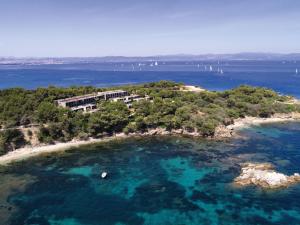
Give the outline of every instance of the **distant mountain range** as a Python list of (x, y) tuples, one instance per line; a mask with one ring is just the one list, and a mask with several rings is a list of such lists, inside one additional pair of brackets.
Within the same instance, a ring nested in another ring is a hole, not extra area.
[(279, 53), (238, 53), (236, 54), (214, 54), (192, 55), (187, 54), (169, 55), (162, 55), (143, 57), (132, 57), (118, 56), (96, 57), (60, 57), (29, 58), (7, 57), (0, 57), (0, 65), (34, 65), (59, 64), (94, 63), (117, 62), (132, 62), (155, 61), (217, 61), (215, 60), (224, 61), (247, 60), (270, 61), (296, 61), (300, 60), (300, 53), (283, 54)]

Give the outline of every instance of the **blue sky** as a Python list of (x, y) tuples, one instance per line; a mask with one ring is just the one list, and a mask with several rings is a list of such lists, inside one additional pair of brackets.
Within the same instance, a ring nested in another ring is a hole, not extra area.
[(295, 0), (0, 0), (0, 56), (105, 56), (109, 55), (140, 56), (164, 54), (178, 54), (182, 53), (191, 54), (248, 52), (300, 52), (300, 0)]

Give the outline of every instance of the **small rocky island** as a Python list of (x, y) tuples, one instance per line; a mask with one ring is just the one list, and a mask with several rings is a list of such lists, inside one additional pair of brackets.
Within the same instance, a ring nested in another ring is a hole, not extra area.
[(235, 184), (239, 186), (247, 186), (252, 185), (259, 186), (266, 189), (285, 188), (291, 185), (298, 183), (300, 183), (300, 174), (296, 173), (295, 174), (290, 176), (280, 173), (276, 172), (273, 165), (269, 163), (263, 163), (259, 164), (251, 163), (244, 163), (246, 164), (242, 164), (242, 171), (240, 175), (234, 181)]

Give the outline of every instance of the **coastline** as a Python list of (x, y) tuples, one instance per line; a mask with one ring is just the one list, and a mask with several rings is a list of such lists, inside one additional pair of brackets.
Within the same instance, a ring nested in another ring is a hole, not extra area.
[(258, 125), (272, 123), (291, 122), (296, 121), (300, 121), (300, 113), (296, 112), (292, 112), (294, 113), (282, 114), (277, 113), (272, 116), (273, 117), (268, 118), (248, 117), (243, 118), (235, 119), (233, 124), (226, 126), (227, 129), (232, 130), (238, 130), (249, 127), (254, 125)]
[(73, 140), (69, 142), (44, 145), (34, 146), (26, 146), (22, 148), (12, 151), (4, 155), (0, 156), (0, 165), (7, 165), (14, 162), (20, 161), (36, 156), (47, 153), (57, 152), (67, 150), (73, 148), (80, 147), (86, 145), (94, 144), (98, 143), (107, 142), (113, 140), (121, 139), (126, 138), (131, 136), (123, 133), (119, 133), (121, 134), (117, 134), (114, 136), (109, 136), (97, 139), (91, 138), (87, 140)]
[[(17, 149), (8, 153), (4, 155), (0, 156), (0, 165), (7, 165), (14, 162), (25, 160), (32, 157), (47, 153), (57, 152), (66, 150), (82, 146), (87, 145), (105, 142), (132, 137), (153, 136), (184, 135), (192, 137), (198, 137), (202, 136), (197, 132), (189, 133), (181, 129), (171, 131), (167, 131), (161, 128), (157, 128), (144, 133), (133, 133), (129, 134), (121, 133), (116, 134), (113, 136), (108, 136), (97, 139), (91, 138), (87, 140), (73, 140), (69, 142), (63, 143), (58, 143), (51, 145), (27, 146), (23, 148)], [(271, 118), (266, 118), (248, 117), (236, 119), (233, 124), (226, 126), (223, 125), (216, 128), (216, 135), (211, 139), (220, 140), (230, 138), (238, 137), (237, 131), (251, 126), (269, 123), (276, 123), (287, 122), (300, 121), (300, 113), (291, 113), (287, 114), (274, 114)]]

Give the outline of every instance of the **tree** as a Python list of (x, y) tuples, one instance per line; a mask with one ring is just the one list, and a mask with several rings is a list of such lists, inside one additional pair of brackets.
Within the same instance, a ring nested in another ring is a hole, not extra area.
[(42, 123), (53, 122), (57, 122), (59, 117), (59, 111), (57, 107), (53, 104), (49, 102), (42, 102), (38, 107), (36, 112), (37, 120)]
[(24, 146), (26, 143), (26, 139), (25, 141), (24, 135), (20, 130), (14, 129), (10, 129), (0, 132), (0, 154), (4, 154), (8, 152)]
[(129, 121), (129, 117), (130, 113), (128, 109), (124, 103), (120, 102), (105, 102), (100, 105), (99, 106), (100, 110), (97, 112), (92, 114), (89, 119), (88, 126), (88, 130), (93, 136), (97, 135), (101, 133), (107, 133), (111, 134), (115, 132), (119, 132), (123, 130), (123, 128), (127, 125)]

